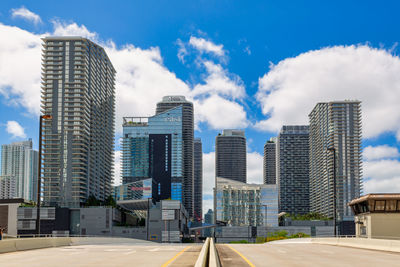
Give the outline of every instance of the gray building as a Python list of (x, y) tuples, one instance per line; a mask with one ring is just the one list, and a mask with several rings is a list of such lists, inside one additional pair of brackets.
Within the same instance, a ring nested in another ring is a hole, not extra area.
[(43, 204), (47, 206), (77, 207), (91, 195), (100, 200), (107, 198), (112, 192), (111, 184), (113, 173), (114, 141), (115, 85), (115, 70), (103, 48), (87, 39), (80, 37), (47, 37), (43, 39), (42, 78), (42, 114), (52, 116), (51, 120), (45, 120), (43, 128), (43, 188)]
[(215, 165), (216, 177), (220, 177), (229, 179), (241, 182), (246, 183), (247, 180), (246, 175), (247, 174), (246, 169), (247, 169), (246, 162), (246, 141), (245, 134), (243, 130), (223, 130), (223, 133), (218, 135), (216, 138), (215, 152), (216, 150), (215, 159)]
[(310, 209), (309, 198), (309, 126), (303, 125), (295, 125), (293, 126), (283, 126), (279, 134), (277, 144), (277, 180), (279, 191), (279, 211), (294, 214), (308, 214)]
[(337, 214), (339, 220), (353, 220), (353, 215), (351, 209), (346, 205), (352, 200), (359, 197), (362, 190), (362, 150), (361, 143), (362, 139), (361, 122), (361, 101), (333, 101), (335, 102), (318, 103), (309, 115), (310, 123), (310, 208), (312, 212), (317, 212), (329, 217), (333, 217), (334, 211), (333, 207), (334, 191), (334, 156), (333, 151), (327, 149), (335, 149), (336, 157), (336, 180)]
[(276, 146), (277, 138), (273, 136), (270, 140), (265, 143), (264, 147), (263, 168), (263, 178), (264, 184), (276, 184)]
[(248, 184), (225, 178), (216, 177), (216, 186), (214, 189), (214, 200), (215, 220), (226, 222), (228, 226), (261, 226), (278, 227), (278, 191), (276, 185), (256, 184)]
[(194, 184), (194, 167), (193, 156), (194, 146), (193, 142), (194, 138), (194, 116), (193, 103), (186, 100), (184, 96), (164, 96), (161, 102), (157, 103), (156, 114), (159, 114), (166, 111), (178, 106), (182, 106), (182, 128), (183, 148), (184, 152), (183, 165), (183, 204), (189, 213), (190, 217), (193, 217)]
[(194, 217), (195, 221), (201, 222), (202, 220), (202, 203), (203, 177), (202, 150), (202, 143), (200, 138), (195, 138), (194, 141)]
[(2, 145), (1, 154), (1, 164), (0, 187), (0, 198), (21, 198), (27, 201), (36, 201), (38, 166), (38, 152), (32, 149), (32, 140), (30, 139), (26, 141), (14, 142), (7, 145)]

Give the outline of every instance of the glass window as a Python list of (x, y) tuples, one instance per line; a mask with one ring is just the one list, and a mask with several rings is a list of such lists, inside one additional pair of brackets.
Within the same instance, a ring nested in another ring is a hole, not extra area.
[(400, 200), (397, 200), (397, 211), (400, 211)]
[(375, 211), (384, 211), (385, 209), (385, 201), (383, 200), (376, 200), (375, 203)]
[(396, 211), (396, 202), (398, 201), (394, 200), (387, 200), (386, 203), (386, 211)]

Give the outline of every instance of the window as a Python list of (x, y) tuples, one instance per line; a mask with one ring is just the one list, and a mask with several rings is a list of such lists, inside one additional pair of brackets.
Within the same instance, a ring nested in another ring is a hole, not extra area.
[(375, 211), (384, 211), (385, 209), (385, 201), (383, 200), (376, 200), (375, 203)]
[(386, 203), (386, 209), (384, 210), (389, 211), (396, 211), (396, 202), (398, 201), (394, 200), (387, 200)]

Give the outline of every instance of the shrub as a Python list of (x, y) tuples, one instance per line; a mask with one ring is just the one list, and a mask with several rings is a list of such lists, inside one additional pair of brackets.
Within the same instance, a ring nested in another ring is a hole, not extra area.
[(231, 241), (228, 243), (233, 244), (245, 244), (250, 243), (246, 240), (239, 240), (237, 241)]
[(256, 243), (260, 243), (258, 244), (262, 243), (265, 243), (266, 242), (266, 238), (262, 236), (258, 237), (256, 237)]

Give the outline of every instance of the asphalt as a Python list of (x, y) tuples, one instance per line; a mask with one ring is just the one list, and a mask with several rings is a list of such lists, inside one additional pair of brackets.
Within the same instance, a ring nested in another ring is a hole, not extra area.
[[(249, 262), (255, 266), (336, 266), (361, 266), (365, 267), (372, 266), (400, 266), (400, 253), (396, 253), (380, 251), (353, 248), (316, 244), (306, 242), (297, 241), (296, 243), (290, 242), (271, 242), (263, 244), (231, 244), (230, 246), (243, 255)], [(251, 266), (249, 263), (241, 266)]]
[(56, 266), (54, 267), (73, 266), (94, 266), (98, 267), (103, 266), (158, 266), (156, 267), (165, 266), (168, 261), (168, 266), (193, 266), (201, 249), (201, 244), (161, 244), (155, 243), (149, 244), (137, 243), (139, 244), (125, 243), (118, 244), (108, 244), (86, 245), (72, 246), (15, 252), (0, 254), (0, 267), (18, 267), (22, 266), (37, 267)]

